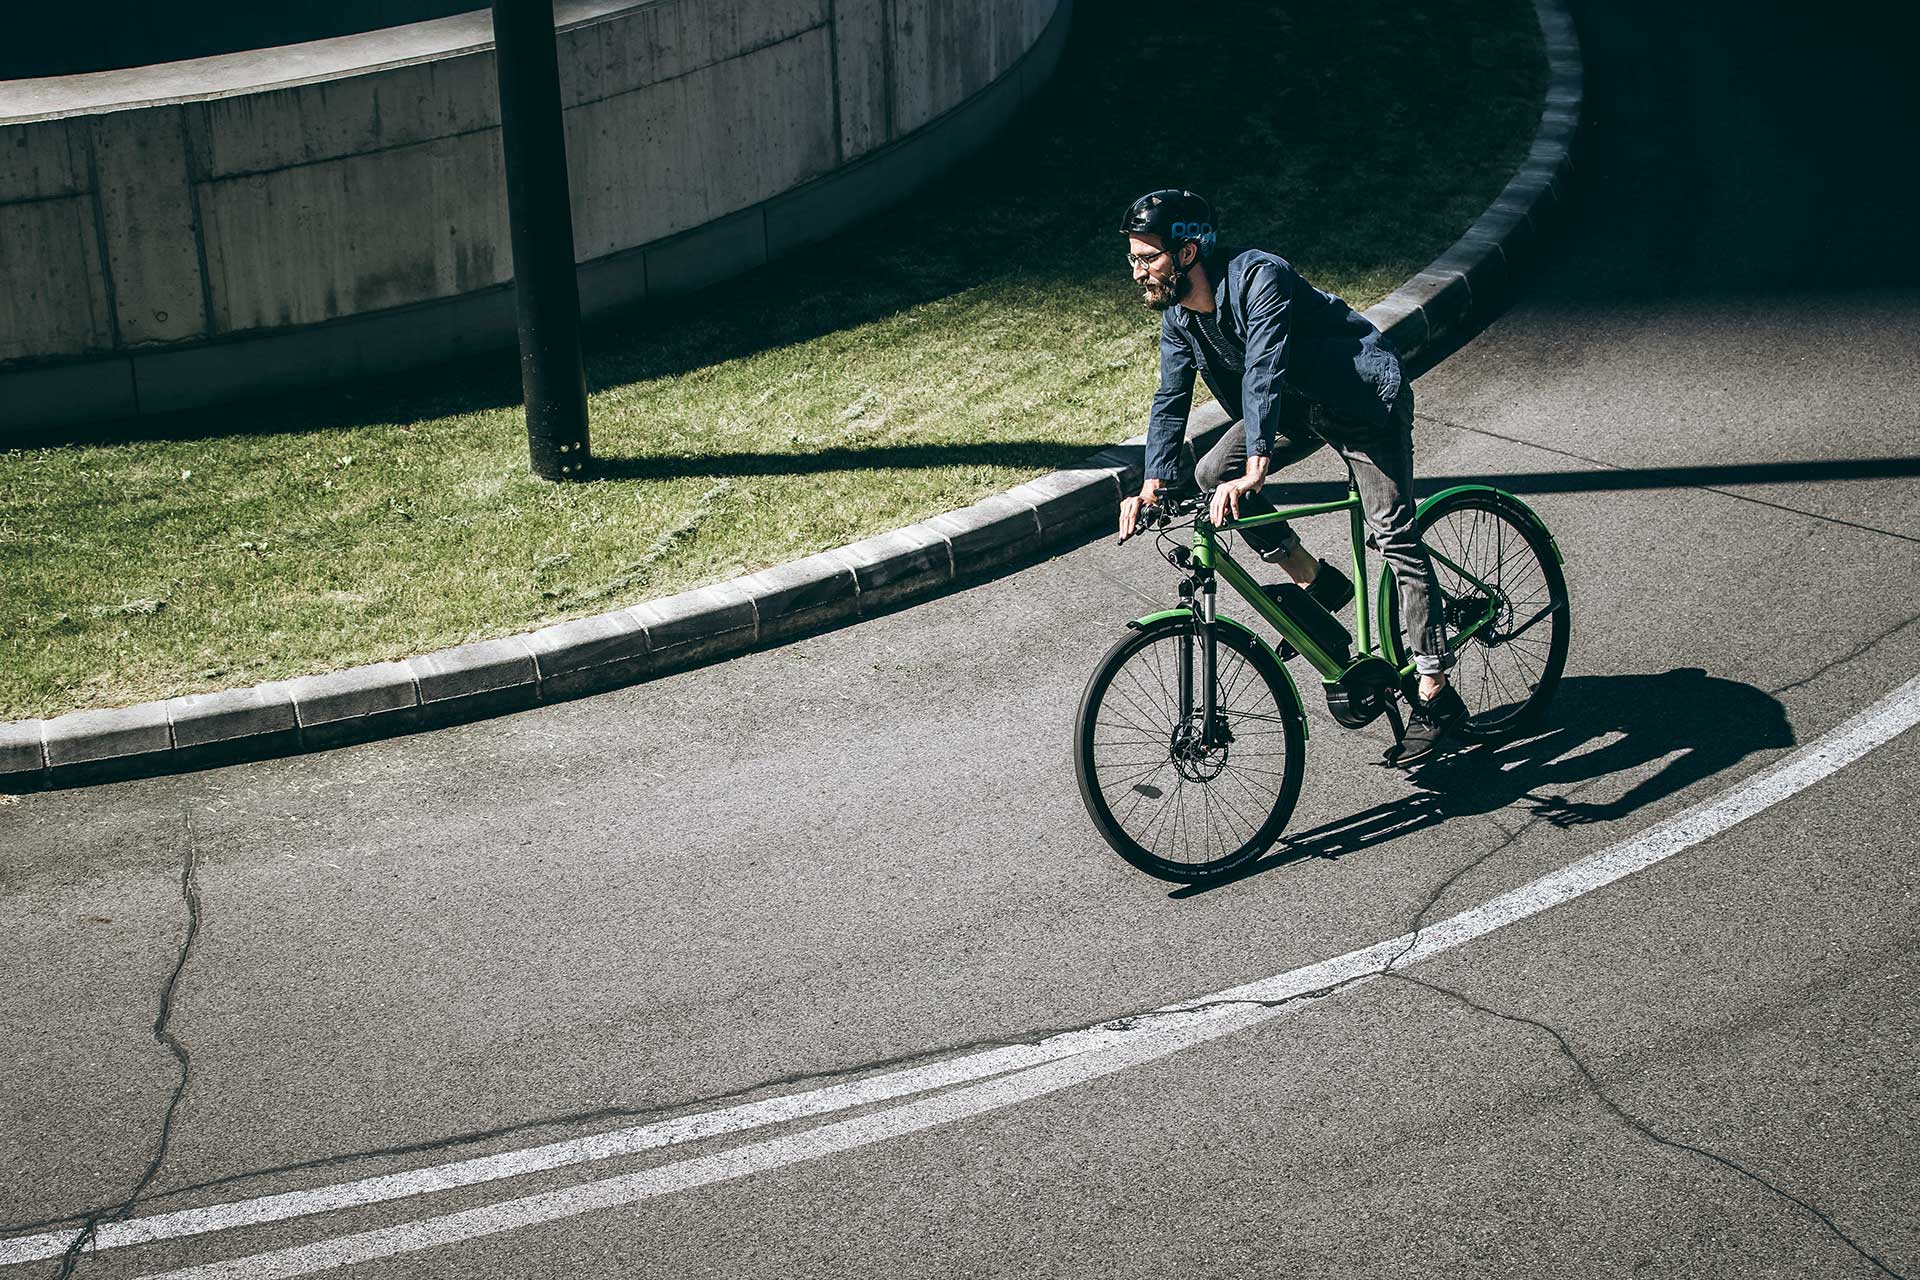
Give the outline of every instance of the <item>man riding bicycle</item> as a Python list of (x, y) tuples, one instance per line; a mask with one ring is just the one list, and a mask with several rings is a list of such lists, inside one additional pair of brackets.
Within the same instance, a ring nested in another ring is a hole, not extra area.
[[(1214, 524), (1276, 510), (1262, 491), (1270, 471), (1330, 444), (1351, 467), (1371, 543), (1393, 568), (1419, 683), (1396, 763), (1410, 763), (1434, 753), (1447, 726), (1467, 712), (1446, 674), (1452, 663), (1432, 564), (1415, 531), (1412, 486), (1413, 394), (1396, 354), (1375, 326), (1337, 297), (1314, 288), (1279, 255), (1259, 250), (1234, 251), (1218, 246), (1211, 204), (1189, 190), (1163, 189), (1142, 196), (1128, 208), (1119, 230), (1129, 238), (1128, 260), (1146, 305), (1161, 312), (1159, 387), (1152, 402), (1142, 489), (1121, 503), (1120, 533), (1133, 534), (1143, 506), (1157, 502), (1164, 485), (1176, 481), (1196, 372), (1242, 429), (1230, 429), (1196, 466), (1195, 480), (1209, 499)], [(1246, 541), (1331, 612), (1351, 600), (1354, 586), (1344, 573), (1307, 553), (1288, 524), (1278, 522), (1244, 530)]]

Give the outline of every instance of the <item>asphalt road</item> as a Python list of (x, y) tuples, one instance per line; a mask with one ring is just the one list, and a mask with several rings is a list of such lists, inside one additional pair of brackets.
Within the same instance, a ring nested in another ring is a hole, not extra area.
[[(1066, 743), (1078, 689), (1118, 626), (1172, 586), (1144, 546), (1101, 543), (896, 615), (621, 692), (416, 737), (198, 774), (27, 796), (0, 812), (0, 915), (10, 926), (0, 985), (0, 1238), (37, 1234), (141, 1200), (135, 1218), (417, 1172), (850, 1084), (852, 1109), (428, 1193), (91, 1253), (80, 1273), (271, 1275), (337, 1266), (370, 1276), (1208, 1275), (1829, 1276), (1920, 1275), (1919, 884), (1911, 793), (1920, 782), (1920, 732), (1903, 736), (1651, 868), (1384, 977), (1263, 1011), (1259, 1023), (1003, 1105), (904, 1112), (872, 1080), (1081, 1027), (1124, 1039), (1147, 1011), (1364, 948), (1483, 903), (1737, 786), (1920, 674), (1920, 271), (1912, 236), (1920, 99), (1892, 7), (1618, 3), (1580, 5), (1593, 116), (1582, 208), (1514, 307), (1418, 383), (1422, 483), (1484, 475), (1523, 492), (1560, 536), (1576, 611), (1573, 656), (1547, 733), (1457, 758), (1418, 786), (1375, 766), (1383, 729), (1343, 734), (1317, 709), (1293, 843), (1245, 880), (1195, 895), (1140, 877), (1103, 848), (1079, 808)], [(58, 1274), (51, 1257), (0, 1274)]]

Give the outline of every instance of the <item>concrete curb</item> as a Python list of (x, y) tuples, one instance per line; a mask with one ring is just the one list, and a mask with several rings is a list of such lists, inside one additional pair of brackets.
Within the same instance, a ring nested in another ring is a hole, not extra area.
[[(470, 644), (408, 659), (226, 691), (0, 725), (0, 792), (59, 787), (309, 750), (461, 722), (634, 683), (874, 615), (1078, 543), (1090, 530), (1113, 522), (1121, 495), (1141, 480), (1145, 435), (966, 508), (726, 582), (516, 636)], [(1550, 80), (1534, 144), (1503, 192), (1447, 251), (1366, 313), (1411, 363), (1495, 311), (1518, 274), (1538, 253), (1547, 219), (1569, 199), (1583, 98), (1583, 73), (1578, 38), (1564, 0), (1534, 0), (1550, 64)], [(1192, 414), (1186, 446), (1191, 459), (1206, 451), (1229, 422), (1223, 410), (1211, 403)]]

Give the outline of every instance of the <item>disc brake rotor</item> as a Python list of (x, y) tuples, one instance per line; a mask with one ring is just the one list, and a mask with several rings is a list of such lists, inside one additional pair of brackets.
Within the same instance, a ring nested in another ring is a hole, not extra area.
[(1190, 720), (1176, 728), (1170, 743), (1170, 756), (1176, 768), (1187, 781), (1206, 782), (1216, 778), (1227, 762), (1232, 735), (1223, 716), (1216, 713), (1215, 724), (1217, 743), (1211, 747), (1204, 745), (1196, 724)]

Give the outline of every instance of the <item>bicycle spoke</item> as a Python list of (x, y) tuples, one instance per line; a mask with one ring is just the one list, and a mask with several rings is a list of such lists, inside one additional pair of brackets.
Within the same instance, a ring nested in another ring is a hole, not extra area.
[(1178, 703), (1179, 691), (1165, 670), (1159, 644), (1147, 649), (1154, 666), (1154, 684), (1148, 689), (1137, 676), (1133, 676), (1136, 686), (1146, 689), (1150, 700), (1154, 700), (1157, 707), (1165, 716), (1165, 723), (1171, 728), (1178, 721)]
[[(1143, 844), (1153, 847), (1151, 842), (1161, 822), (1166, 820), (1173, 812), (1175, 806), (1171, 803), (1166, 803), (1169, 794), (1164, 792), (1156, 799), (1161, 801), (1156, 810), (1159, 816), (1150, 821), (1140, 838)], [(1175, 773), (1175, 793), (1177, 794), (1180, 779), (1176, 768)]]
[(1150, 741), (1164, 741), (1169, 731), (1165, 728), (1149, 725), (1143, 725), (1132, 722), (1101, 719), (1095, 722), (1096, 727), (1134, 735), (1139, 738)]
[[(1255, 805), (1255, 813), (1261, 816), (1262, 820), (1271, 809), (1274, 796), (1255, 791), (1237, 771), (1230, 767), (1225, 773), (1232, 774), (1232, 779)], [(1233, 812), (1247, 828), (1250, 834), (1258, 830), (1261, 823), (1250, 821), (1240, 814), (1237, 806), (1233, 806)], [(1225, 802), (1224, 791), (1221, 799)]]
[(1221, 705), (1230, 705), (1239, 694), (1242, 681), (1254, 676), (1252, 665), (1238, 655), (1234, 655), (1239, 659), (1232, 671), (1230, 679), (1218, 681), (1221, 687), (1218, 698)]
[(1116, 815), (1116, 820), (1123, 829), (1128, 829), (1128, 825), (1133, 815), (1140, 807), (1147, 797), (1144, 789), (1136, 788), (1136, 793), (1124, 814)]
[(1096, 727), (1114, 731), (1114, 736), (1104, 736), (1096, 738), (1096, 744), (1116, 746), (1142, 746), (1151, 744), (1166, 745), (1167, 733), (1162, 730), (1150, 730), (1128, 725), (1120, 725), (1107, 721), (1098, 721)]
[(1111, 791), (1116, 789), (1137, 794), (1141, 799), (1149, 798), (1149, 790), (1140, 784), (1155, 776), (1161, 771), (1174, 766), (1170, 757), (1153, 763), (1136, 773), (1117, 781), (1110, 786), (1103, 787), (1103, 791)]
[[(1283, 675), (1235, 629), (1225, 628), (1215, 637), (1213, 725), (1204, 724), (1200, 712), (1208, 705), (1204, 654), (1194, 653), (1193, 688), (1181, 689), (1180, 645), (1206, 642), (1189, 630), (1167, 626), (1125, 649), (1105, 677), (1078, 730), (1082, 788), (1109, 841), (1142, 867), (1178, 880), (1217, 872), (1256, 850), (1255, 839), (1289, 809), (1298, 775), (1298, 727), (1281, 695)], [(1191, 711), (1182, 718), (1181, 700), (1190, 700)], [(1216, 726), (1226, 731), (1213, 742)]]
[[(1127, 670), (1128, 678), (1146, 701), (1142, 703), (1126, 690), (1118, 691), (1127, 698), (1139, 713), (1159, 723), (1158, 712), (1164, 711), (1164, 722), (1170, 730), (1178, 721), (1177, 704), (1169, 705), (1163, 704), (1157, 708), (1153, 705), (1158, 701), (1156, 690), (1146, 685), (1137, 673)], [(1159, 694), (1164, 695), (1163, 689)]]
[(1238, 769), (1247, 773), (1278, 778), (1284, 778), (1285, 770), (1264, 769), (1257, 766), (1241, 764), (1229, 764), (1228, 769)]
[[(1200, 822), (1206, 831), (1206, 847), (1210, 853), (1220, 846), (1215, 836), (1217, 829), (1213, 823), (1213, 787), (1201, 787), (1200, 792)], [(1206, 858), (1205, 862), (1212, 862), (1212, 858)], [(1226, 848), (1233, 848), (1230, 843)]]
[[(1246, 830), (1248, 838), (1259, 829), (1259, 824), (1249, 821), (1232, 802), (1223, 789), (1218, 796), (1223, 807)], [(1233, 780), (1239, 783), (1243, 790), (1259, 799), (1244, 782), (1236, 776)], [(1256, 811), (1263, 813), (1272, 806), (1269, 798), (1262, 809)], [(1222, 772), (1230, 773), (1231, 769)]]
[(1187, 781), (1184, 774), (1179, 774), (1174, 794), (1178, 848), (1182, 854), (1182, 861), (1191, 861), (1185, 854), (1191, 847), (1188, 835), (1186, 803), (1186, 791)]

